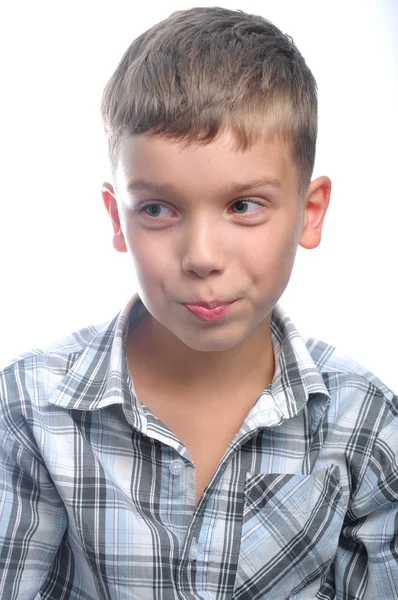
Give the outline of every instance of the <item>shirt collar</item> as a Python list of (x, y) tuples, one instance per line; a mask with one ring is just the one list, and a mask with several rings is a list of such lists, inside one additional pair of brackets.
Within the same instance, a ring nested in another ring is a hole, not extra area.
[(86, 410), (93, 410), (100, 409), (112, 404), (122, 404), (132, 391), (130, 379), (126, 376), (127, 370), (126, 358), (124, 349), (130, 322), (137, 322), (147, 312), (137, 295), (134, 295), (121, 312), (106, 326), (100, 328), (75, 361), (49, 399), (49, 403), (69, 409)]
[[(134, 295), (121, 312), (104, 328), (99, 329), (69, 370), (49, 399), (49, 403), (69, 409), (86, 410), (95, 410), (114, 404), (123, 404), (126, 399), (133, 399), (133, 410), (138, 411), (137, 418), (142, 419), (142, 405), (135, 399), (131, 379), (128, 375), (126, 356), (124, 351), (127, 334), (131, 325), (138, 322), (147, 312), (138, 295)], [(260, 425), (264, 420), (264, 406), (269, 410), (271, 400), (273, 418), (276, 424), (294, 416), (301, 410), (311, 396), (320, 394), (323, 399), (323, 406), (319, 406), (319, 411), (323, 412), (329, 399), (329, 393), (319, 372), (303, 340), (281, 307), (277, 305), (272, 312), (271, 331), (276, 367), (273, 381), (261, 395), (254, 408), (249, 414), (250, 426)], [(268, 401), (264, 403), (261, 398), (267, 397)], [(315, 408), (314, 418), (318, 419)]]
[[(330, 394), (304, 340), (300, 335), (294, 325), (281, 306), (277, 305), (273, 310), (271, 322), (271, 333), (275, 359), (275, 372), (272, 382), (262, 393), (245, 421), (245, 429), (250, 430), (254, 428), (280, 425), (284, 421), (295, 416), (308, 405), (308, 414), (312, 430), (316, 429), (322, 416), (330, 401)], [(309, 403), (310, 399), (318, 401)]]
[(281, 405), (285, 406), (284, 411), (287, 416), (292, 416), (298, 412), (312, 394), (323, 394), (329, 398), (329, 392), (320, 373), (315, 364), (308, 350), (304, 340), (299, 333), (292, 322), (281, 307), (277, 305), (274, 309), (271, 324), (271, 331), (275, 354), (279, 356), (271, 388), (273, 395), (279, 399)]

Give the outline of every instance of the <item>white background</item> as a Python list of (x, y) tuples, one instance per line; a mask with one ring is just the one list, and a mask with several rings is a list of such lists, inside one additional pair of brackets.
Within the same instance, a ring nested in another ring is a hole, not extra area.
[[(102, 90), (128, 45), (139, 33), (175, 10), (213, 2), (163, 1), (158, 8), (152, 3), (116, 0), (99, 1), (26, 1), (4, 2), (1, 9), (1, 124), (0, 147), (1, 190), (0, 249), (0, 364), (27, 349), (49, 343), (79, 327), (110, 320), (135, 290), (135, 280), (126, 256), (116, 254), (111, 245), (111, 232), (100, 194), (101, 181), (108, 179), (108, 168), (99, 110)], [(320, 110), (318, 151), (314, 175), (327, 174), (333, 179), (332, 201), (321, 246), (313, 251), (299, 250), (295, 272), (281, 302), (303, 334), (326, 340), (376, 373), (386, 384), (398, 390), (398, 286), (397, 282), (398, 154), (398, 3), (394, 0), (329, 1), (283, 0), (233, 2), (217, 0), (218, 5), (264, 15), (293, 37), (318, 81)]]

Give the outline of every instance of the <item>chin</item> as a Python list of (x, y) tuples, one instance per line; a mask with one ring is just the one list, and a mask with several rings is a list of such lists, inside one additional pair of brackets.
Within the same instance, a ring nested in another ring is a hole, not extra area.
[(222, 334), (218, 340), (216, 335), (212, 336), (203, 336), (199, 335), (195, 336), (185, 336), (187, 335), (180, 336), (176, 335), (185, 346), (186, 346), (197, 352), (223, 352), (231, 350), (241, 344), (243, 340), (242, 337), (235, 336), (227, 337)]

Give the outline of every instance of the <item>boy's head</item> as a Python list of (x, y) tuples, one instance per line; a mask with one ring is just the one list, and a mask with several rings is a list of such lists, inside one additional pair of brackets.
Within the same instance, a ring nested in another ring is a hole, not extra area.
[(275, 133), (288, 143), (297, 172), (300, 190), (304, 191), (310, 180), (314, 163), (317, 129), (317, 100), (315, 79), (292, 40), (271, 23), (261, 17), (221, 8), (207, 8), (203, 7), (176, 12), (141, 35), (130, 45), (105, 89), (102, 104), (102, 115), (108, 139), (112, 170), (116, 167), (121, 137), (143, 133), (158, 133), (176, 140), (209, 142), (225, 127), (234, 131), (237, 145), (244, 148), (260, 136), (272, 137)]
[(310, 183), (314, 159), (317, 126), (316, 89), (314, 78), (291, 40), (262, 18), (219, 8), (198, 8), (176, 13), (142, 35), (131, 45), (105, 89), (102, 108), (105, 127), (108, 137), (114, 184), (103, 184), (103, 197), (114, 226), (114, 246), (119, 251), (129, 253), (133, 260), (141, 297), (159, 331), (170, 332), (187, 346), (202, 351), (231, 349), (250, 339), (262, 340), (269, 326), (270, 313), (284, 291), (290, 276), (298, 244), (311, 249), (318, 245), (329, 198), (330, 181), (324, 176)]

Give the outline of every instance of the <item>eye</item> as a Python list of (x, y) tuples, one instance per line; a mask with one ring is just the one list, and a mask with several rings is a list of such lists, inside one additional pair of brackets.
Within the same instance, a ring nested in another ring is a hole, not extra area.
[(236, 214), (243, 214), (252, 213), (262, 208), (265, 208), (261, 203), (253, 200), (247, 199), (243, 199), (237, 201), (232, 204), (233, 209)]
[(158, 203), (149, 203), (140, 207), (139, 212), (144, 214), (152, 218), (166, 217), (171, 215), (171, 209), (162, 204)]

